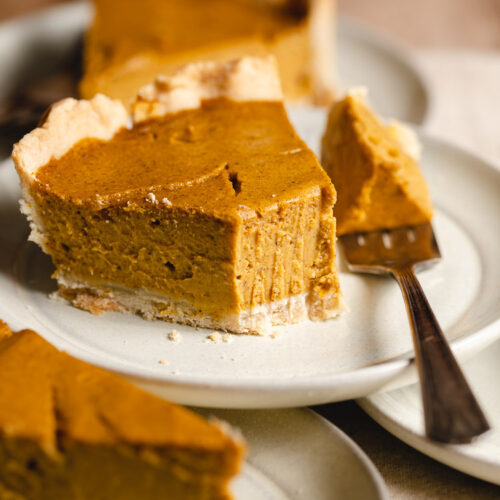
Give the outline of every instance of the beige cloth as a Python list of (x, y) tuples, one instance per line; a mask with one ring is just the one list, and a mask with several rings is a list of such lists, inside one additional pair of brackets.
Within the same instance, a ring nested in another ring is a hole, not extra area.
[[(432, 88), (434, 96), (434, 107), (426, 127), (428, 131), (454, 142), (491, 159), (500, 167), (500, 53), (483, 53), (432, 50), (419, 52), (418, 57), (421, 67)], [(352, 401), (316, 407), (319, 411), (354, 439), (373, 461), (386, 481), (391, 499), (432, 499), (475, 500), (500, 498), (500, 487), (482, 481), (466, 475), (439, 463), (418, 452), (396, 439), (373, 421)]]
[(390, 499), (397, 500), (423, 499), (438, 500), (487, 500), (500, 498), (500, 487), (482, 481), (466, 475), (448, 467), (422, 454), (408, 446), (394, 437), (377, 424), (353, 402), (343, 402), (313, 408), (327, 418), (341, 429), (355, 441), (371, 459), (378, 469), (386, 483)]
[(487, 157), (500, 166), (500, 52), (446, 51), (434, 50), (427, 52), (420, 52), (418, 58), (420, 65), (432, 88), (434, 96), (434, 109), (431, 113), (426, 128), (435, 134), (450, 140), (461, 146)]

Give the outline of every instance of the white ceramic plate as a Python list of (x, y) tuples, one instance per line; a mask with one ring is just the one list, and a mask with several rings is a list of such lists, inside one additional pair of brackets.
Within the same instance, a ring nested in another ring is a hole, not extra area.
[[(424, 123), (430, 108), (431, 97), (428, 87), (414, 60), (410, 55), (382, 37), (355, 23), (341, 18), (338, 24), (338, 70), (341, 88), (363, 85), (370, 89), (374, 108), (383, 115), (418, 124)], [(89, 5), (83, 1), (55, 7), (20, 19), (0, 24), (0, 98), (21, 83), (53, 69), (79, 38), (91, 18)]]
[[(340, 319), (278, 328), (280, 335), (276, 338), (231, 335), (229, 343), (212, 343), (206, 339), (210, 331), (175, 325), (183, 339), (178, 343), (168, 341), (167, 335), (174, 325), (162, 322), (147, 322), (138, 317), (116, 313), (95, 316), (47, 297), (55, 288), (50, 261), (35, 245), (25, 243), (27, 225), (17, 211), (18, 192), (16, 176), (10, 162), (0, 167), (0, 315), (15, 327), (33, 327), (52, 343), (78, 357), (130, 377), (145, 388), (181, 403), (207, 407), (248, 408), (303, 406), (369, 395), (377, 391), (415, 381), (415, 372), (410, 360), (412, 345), (404, 306), (397, 285), (388, 278), (363, 276), (341, 271), (341, 284), (351, 310)], [(422, 284), (446, 333), (459, 357), (472, 356), (499, 336), (500, 270), (498, 263), (500, 204), (500, 172), (478, 158), (439, 141), (423, 136), (423, 165), (437, 209), (435, 224), (444, 262), (420, 275)], [(315, 109), (302, 109), (292, 115), (298, 129), (314, 149), (323, 129), (324, 113)], [(167, 358), (167, 366), (158, 362)]]
[(249, 456), (240, 476), (233, 482), (233, 490), (236, 500), (358, 500), (381, 500), (387, 498), (387, 492), (380, 475), (374, 466), (358, 446), (336, 427), (310, 410), (274, 410), (268, 411), (202, 410), (204, 416), (213, 415), (241, 429), (249, 445)]
[(425, 436), (421, 402), (418, 384), (414, 384), (401, 389), (375, 395), (358, 401), (362, 408), (380, 424), (397, 437), (421, 452), (449, 466), (481, 479), (500, 485), (500, 392), (498, 386), (500, 375), (500, 341), (463, 365), (464, 371), (493, 429), (470, 445), (444, 445), (428, 440)]

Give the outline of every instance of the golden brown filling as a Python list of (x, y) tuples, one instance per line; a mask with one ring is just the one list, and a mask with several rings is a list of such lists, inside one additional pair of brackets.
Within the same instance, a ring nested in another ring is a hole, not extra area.
[[(259, 102), (238, 103), (220, 99), (205, 102), (201, 109), (185, 111), (137, 125), (132, 130), (121, 130), (110, 142), (86, 138), (57, 160), (53, 160), (39, 170), (33, 193), (39, 207), (47, 233), (51, 235), (46, 244), (59, 272), (84, 279), (91, 284), (114, 283), (131, 288), (162, 293), (194, 307), (190, 315), (210, 314), (215, 317), (315, 289), (318, 294), (338, 289), (334, 270), (334, 220), (331, 212), (335, 197), (333, 186), (312, 153), (293, 131), (281, 103)], [(165, 316), (173, 312), (165, 306)], [(159, 298), (158, 309), (164, 307)]]
[(33, 331), (23, 330), (0, 342), (0, 462), (0, 499), (53, 500), (111, 500), (164, 499), (167, 491), (169, 499), (181, 500), (207, 498), (229, 499), (227, 482), (238, 470), (245, 446), (191, 412), (148, 394), (116, 376), (75, 359), (57, 350)]
[(326, 291), (330, 292), (338, 289), (338, 282), (334, 270), (335, 261), (334, 240), (335, 227), (331, 205), (324, 206), (320, 193), (315, 196), (307, 196), (281, 206), (278, 210), (268, 213), (266, 217), (249, 219), (243, 223), (242, 238), (236, 270), (239, 281), (239, 289), (245, 307), (254, 306), (270, 301), (284, 300), (288, 295), (296, 295), (316, 289), (321, 294), (319, 287), (320, 279), (332, 279)]
[[(111, 207), (95, 210), (65, 202), (53, 196), (41, 196), (37, 193), (35, 197), (42, 213), (44, 225), (50, 237), (46, 242), (47, 249), (60, 275), (76, 276), (83, 279), (92, 286), (115, 284), (135, 289), (161, 293), (196, 308), (190, 312), (194, 315), (200, 314), (198, 308), (215, 317), (227, 312), (238, 310), (238, 301), (235, 288), (234, 270), (231, 264), (235, 251), (235, 229), (231, 223), (200, 214), (177, 210), (162, 210), (159, 206), (143, 209), (124, 207)], [(173, 312), (159, 297), (157, 303), (158, 313), (166, 316)]]
[(335, 104), (330, 113), (327, 130), (323, 139), (322, 156), (324, 166), (339, 192), (338, 201), (335, 208), (339, 234), (372, 230), (424, 223), (432, 218), (432, 207), (427, 186), (416, 161), (405, 153), (399, 143), (394, 137), (369, 109), (357, 98), (349, 96)]
[[(159, 201), (165, 197), (177, 206), (201, 208), (206, 212), (223, 208), (234, 213), (240, 209), (263, 210), (279, 201), (301, 195), (306, 190), (324, 189), (329, 198), (334, 198), (334, 192), (328, 177), (318, 166), (316, 158), (294, 131), (289, 122), (281, 102), (236, 102), (224, 99), (204, 101), (201, 108), (184, 111), (134, 126), (131, 130), (124, 129), (109, 141), (86, 139), (77, 144), (61, 158), (50, 162), (37, 172), (38, 186), (42, 190), (73, 202), (100, 208), (110, 204), (131, 201), (147, 206), (147, 195), (152, 192)], [(226, 187), (233, 187), (233, 196), (227, 197)]]
[(272, 53), (277, 58), (284, 91), (287, 98), (301, 100), (315, 92), (319, 103), (324, 104), (330, 95), (321, 85), (316, 89), (312, 60), (315, 48), (311, 45), (311, 31), (309, 11), (310, 0), (281, 0), (276, 1), (260, 0), (124, 0), (117, 9), (115, 0), (94, 0), (96, 15), (85, 40), (84, 75), (79, 88), (82, 97), (91, 99), (97, 92), (122, 100), (127, 107), (134, 99), (138, 90), (161, 74), (169, 75), (180, 66), (196, 60), (225, 61), (248, 55), (263, 56)]

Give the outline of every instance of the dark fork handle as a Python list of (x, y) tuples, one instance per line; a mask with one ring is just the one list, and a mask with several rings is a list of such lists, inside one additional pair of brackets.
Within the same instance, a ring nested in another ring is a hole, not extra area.
[(412, 268), (392, 271), (402, 290), (412, 330), (423, 402), (426, 433), (429, 438), (446, 443), (467, 443), (490, 428), (488, 423), (464, 376), (455, 359)]

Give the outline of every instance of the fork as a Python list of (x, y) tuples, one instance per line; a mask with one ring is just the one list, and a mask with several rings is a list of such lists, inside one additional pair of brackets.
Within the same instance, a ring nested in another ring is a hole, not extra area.
[(435, 316), (415, 275), (413, 270), (421, 270), (437, 263), (441, 258), (439, 248), (431, 224), (386, 230), (342, 235), (340, 238), (349, 270), (355, 272), (375, 274), (392, 274), (400, 286), (404, 298), (412, 332), (423, 403), (426, 435), (431, 439), (446, 443), (469, 443), (477, 436), (487, 431), (490, 427), (457, 362), (446, 340)]

